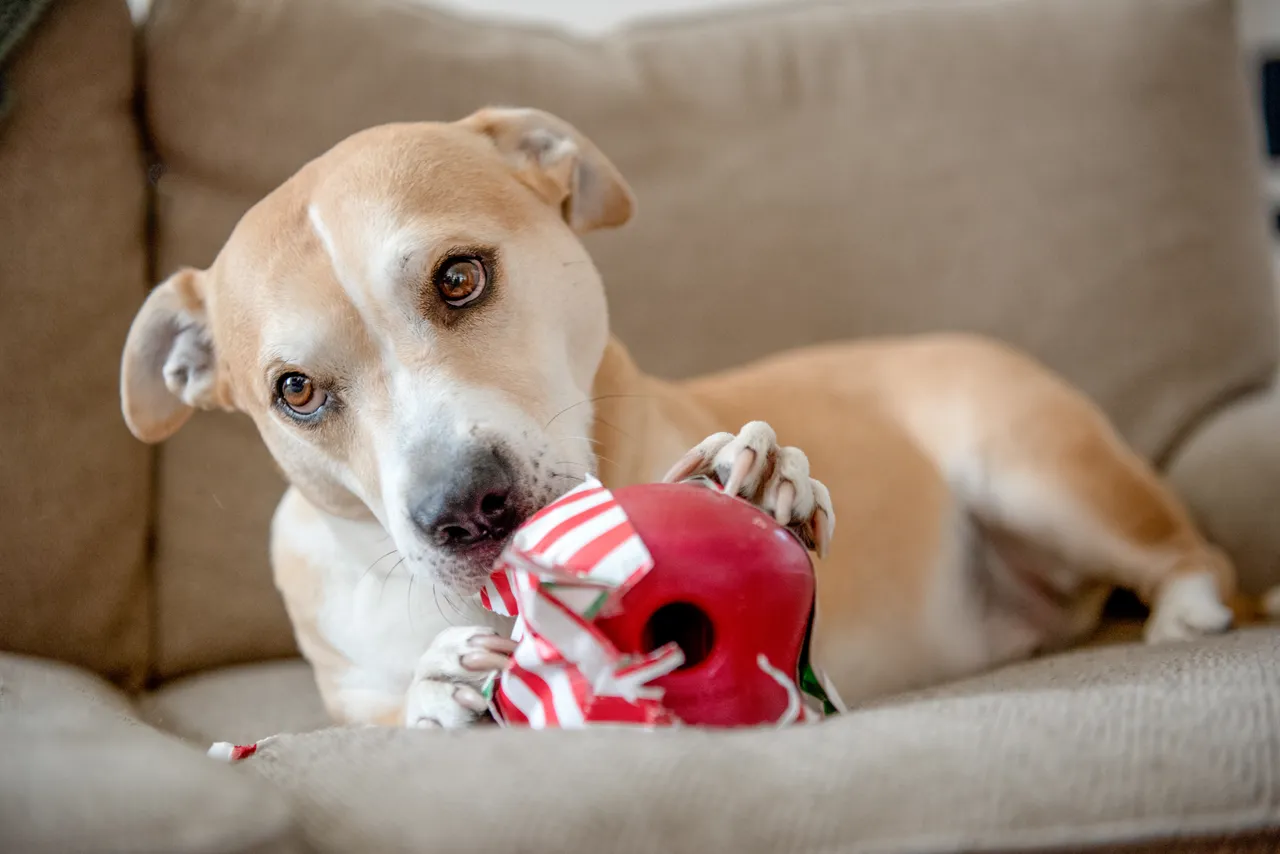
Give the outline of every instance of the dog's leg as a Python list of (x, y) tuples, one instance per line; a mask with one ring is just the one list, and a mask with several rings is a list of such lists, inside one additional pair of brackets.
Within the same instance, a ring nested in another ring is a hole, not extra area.
[(1036, 389), (1034, 409), (1021, 412), (1014, 428), (983, 438), (976, 469), (961, 481), (970, 506), (982, 524), (1056, 556), (1083, 580), (1132, 589), (1152, 611), (1144, 631), (1148, 643), (1181, 640), (1222, 632), (1231, 626), (1233, 614), (1226, 604), (1235, 594), (1234, 569), (1224, 554), (1203, 539), (1186, 510), (1150, 467), (1125, 445), (1098, 410), (1073, 390), (1048, 382)]
[(700, 475), (715, 477), (728, 493), (744, 497), (775, 517), (779, 523), (788, 526), (811, 548), (824, 556), (828, 548), (836, 520), (827, 486), (809, 476), (809, 460), (799, 448), (779, 446), (775, 432), (767, 423), (756, 421), (746, 424), (738, 434), (722, 433), (713, 434), (693, 448), (671, 468), (663, 480), (673, 482)]
[(404, 725), (411, 727), (434, 727), (455, 728), (468, 726), (487, 711), (487, 703), (479, 689), (490, 674), (505, 667), (515, 649), (515, 643), (491, 629), (482, 627), (453, 627), (439, 633), (419, 661), (405, 699)]

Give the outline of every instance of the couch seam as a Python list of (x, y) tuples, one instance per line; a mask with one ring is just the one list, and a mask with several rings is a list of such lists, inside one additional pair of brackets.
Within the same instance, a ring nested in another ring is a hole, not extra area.
[(1276, 364), (1272, 359), (1265, 377), (1238, 381), (1223, 392), (1210, 397), (1208, 401), (1198, 407), (1174, 430), (1158, 452), (1153, 455), (1155, 468), (1164, 474), (1181, 452), (1200, 431), (1218, 415), (1235, 405), (1252, 397), (1263, 394), (1280, 387), (1277, 383)]
[[(132, 109), (143, 168), (144, 209), (142, 227), (144, 246), (144, 269), (143, 298), (147, 296), (155, 279), (155, 239), (157, 231), (157, 201), (155, 189), (156, 157), (154, 142), (147, 122), (146, 75), (146, 59), (141, 22), (131, 19), (133, 30), (134, 90)], [(156, 557), (158, 550), (158, 519), (160, 504), (160, 449), (151, 445), (148, 449), (148, 485), (145, 539), (143, 553), (143, 575), (147, 588), (147, 637), (142, 688), (149, 689), (154, 687), (158, 670), (160, 643), (160, 596)]]

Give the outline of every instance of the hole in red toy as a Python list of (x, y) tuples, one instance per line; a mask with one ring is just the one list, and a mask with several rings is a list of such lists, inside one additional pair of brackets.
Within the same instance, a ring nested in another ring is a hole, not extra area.
[(685, 660), (679, 669), (684, 670), (695, 666), (707, 658), (713, 648), (714, 632), (710, 619), (699, 607), (688, 603), (678, 602), (665, 605), (653, 614), (644, 627), (643, 640), (646, 651), (651, 651), (674, 641), (684, 653)]

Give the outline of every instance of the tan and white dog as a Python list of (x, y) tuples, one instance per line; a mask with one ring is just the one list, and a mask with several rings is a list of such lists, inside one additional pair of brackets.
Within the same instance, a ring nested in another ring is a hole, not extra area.
[[(291, 485), (275, 515), (271, 547), (276, 581), (330, 713), (339, 721), (455, 726), (473, 721), (485, 705), (475, 688), (512, 650), (501, 620), (480, 609), (474, 598), (507, 536), (525, 517), (594, 471), (610, 487), (711, 472), (797, 530), (820, 554), (816, 657), (848, 703), (956, 677), (1079, 640), (1096, 626), (1108, 590), (1131, 587), (1152, 609), (1145, 636), (1154, 643), (1222, 632), (1232, 622), (1233, 568), (1195, 529), (1186, 511), (1082, 395), (1022, 354), (979, 338), (944, 336), (826, 346), (791, 352), (739, 370), (678, 384), (646, 377), (611, 336), (601, 280), (577, 235), (628, 221), (634, 201), (621, 175), (596, 147), (563, 121), (539, 111), (489, 108), (458, 122), (385, 125), (354, 135), (309, 164), (245, 215), (209, 270), (180, 270), (152, 292), (134, 322), (124, 353), (121, 384), (125, 418), (136, 437), (155, 443), (173, 434), (195, 409), (221, 408), (249, 414)], [(835, 499), (843, 532), (832, 542)]]

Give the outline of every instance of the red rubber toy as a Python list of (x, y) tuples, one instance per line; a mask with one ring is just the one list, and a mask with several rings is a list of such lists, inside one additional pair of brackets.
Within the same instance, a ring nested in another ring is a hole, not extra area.
[[(540, 586), (544, 598), (560, 596), (569, 606), (554, 602), (542, 611), (558, 620), (576, 609), (582, 638), (561, 633), (561, 649), (541, 637), (525, 638), (494, 699), (495, 715), (501, 722), (545, 726), (575, 726), (601, 723), (682, 724), (715, 727), (774, 725), (815, 720), (838, 709), (838, 698), (807, 660), (814, 614), (815, 576), (809, 554), (799, 539), (755, 506), (702, 484), (642, 484), (609, 492), (596, 482), (579, 488), (548, 508), (564, 517), (577, 506), (588, 508), (554, 526), (536, 516), (513, 540), (527, 558), (556, 536), (595, 560), (619, 543), (638, 537), (649, 559), (644, 569), (626, 577), (601, 604), (575, 606), (591, 599), (593, 587), (580, 588), (576, 597), (563, 592), (592, 569), (543, 566), (521, 579), (513, 566), (530, 566), (529, 560), (508, 562), (481, 598), (488, 605), (504, 596), (511, 614), (519, 613), (513, 600)], [(659, 674), (644, 683), (642, 694), (661, 697), (655, 701), (610, 687), (646, 666)], [(589, 648), (614, 659), (613, 669), (576, 671), (575, 651)], [(527, 710), (534, 693), (545, 699), (532, 718), (515, 711), (515, 704)], [(574, 563), (576, 556), (561, 551), (562, 563)], [(536, 602), (523, 598), (532, 618)], [(568, 707), (573, 702), (584, 710), (580, 717)], [(528, 671), (519, 668), (520, 661), (533, 663)], [(600, 573), (617, 579), (617, 570)]]
[(760, 655), (794, 684), (799, 678), (815, 600), (815, 574), (807, 551), (796, 537), (755, 506), (707, 487), (690, 484), (645, 484), (618, 489), (614, 494), (654, 559), (654, 568), (624, 595), (621, 614), (597, 621), (599, 628), (625, 653), (646, 653), (668, 642), (678, 643), (686, 658), (681, 668), (653, 681), (664, 690), (663, 704), (685, 723), (720, 727), (762, 724), (781, 720), (788, 710), (789, 693), (759, 664)]

